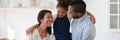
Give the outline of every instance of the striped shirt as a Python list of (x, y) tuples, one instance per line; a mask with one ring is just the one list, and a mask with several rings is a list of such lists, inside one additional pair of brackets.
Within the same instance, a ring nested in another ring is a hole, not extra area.
[(81, 17), (82, 18), (77, 19), (73, 19), (71, 25), (72, 39), (73, 40), (94, 40), (96, 32), (94, 24), (91, 22), (89, 16), (87, 14), (86, 12), (86, 14)]

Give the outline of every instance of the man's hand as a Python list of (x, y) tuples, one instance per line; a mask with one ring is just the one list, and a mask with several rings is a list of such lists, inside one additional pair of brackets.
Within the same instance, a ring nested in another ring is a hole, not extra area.
[(7, 38), (0, 38), (0, 40), (10, 40)]
[(95, 22), (95, 17), (94, 16), (90, 16), (90, 20), (91, 20), (94, 25), (96, 21)]
[(32, 29), (32, 27), (28, 28), (26, 31), (26, 35), (29, 35), (31, 33), (32, 34), (34, 29)]
[(90, 20), (91, 20), (94, 25), (96, 22), (94, 15), (91, 15), (93, 14), (88, 11), (86, 11), (89, 16), (90, 16)]
[(38, 27), (38, 24), (36, 24), (30, 27), (26, 30), (26, 35), (32, 34), (35, 28)]

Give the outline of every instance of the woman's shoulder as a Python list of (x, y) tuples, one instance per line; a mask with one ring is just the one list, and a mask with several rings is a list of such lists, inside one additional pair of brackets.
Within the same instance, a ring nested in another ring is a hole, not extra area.
[(32, 33), (31, 33), (27, 36), (31, 36), (31, 37), (39, 35), (37, 28), (35, 28)]
[(54, 36), (53, 32), (51, 35), (50, 33), (50, 37), (54, 37)]
[(55, 37), (53, 33), (49, 35), (49, 40), (55, 40)]
[(38, 35), (38, 31), (36, 27), (31, 35)]
[(40, 38), (37, 28), (35, 28), (32, 34), (31, 33), (28, 37), (29, 40), (41, 40), (41, 36)]

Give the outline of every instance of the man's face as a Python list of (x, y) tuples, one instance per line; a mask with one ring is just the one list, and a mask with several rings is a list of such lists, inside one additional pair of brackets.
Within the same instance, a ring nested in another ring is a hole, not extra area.
[(75, 11), (70, 5), (69, 8), (69, 12), (73, 18), (78, 18), (78, 16), (76, 15), (78, 15)]

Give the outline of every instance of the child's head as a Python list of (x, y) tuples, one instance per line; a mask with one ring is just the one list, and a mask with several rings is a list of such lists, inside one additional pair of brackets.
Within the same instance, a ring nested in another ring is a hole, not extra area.
[(67, 15), (68, 9), (68, 5), (69, 7), (68, 3), (58, 3), (57, 6), (57, 16), (61, 18), (62, 18)]

